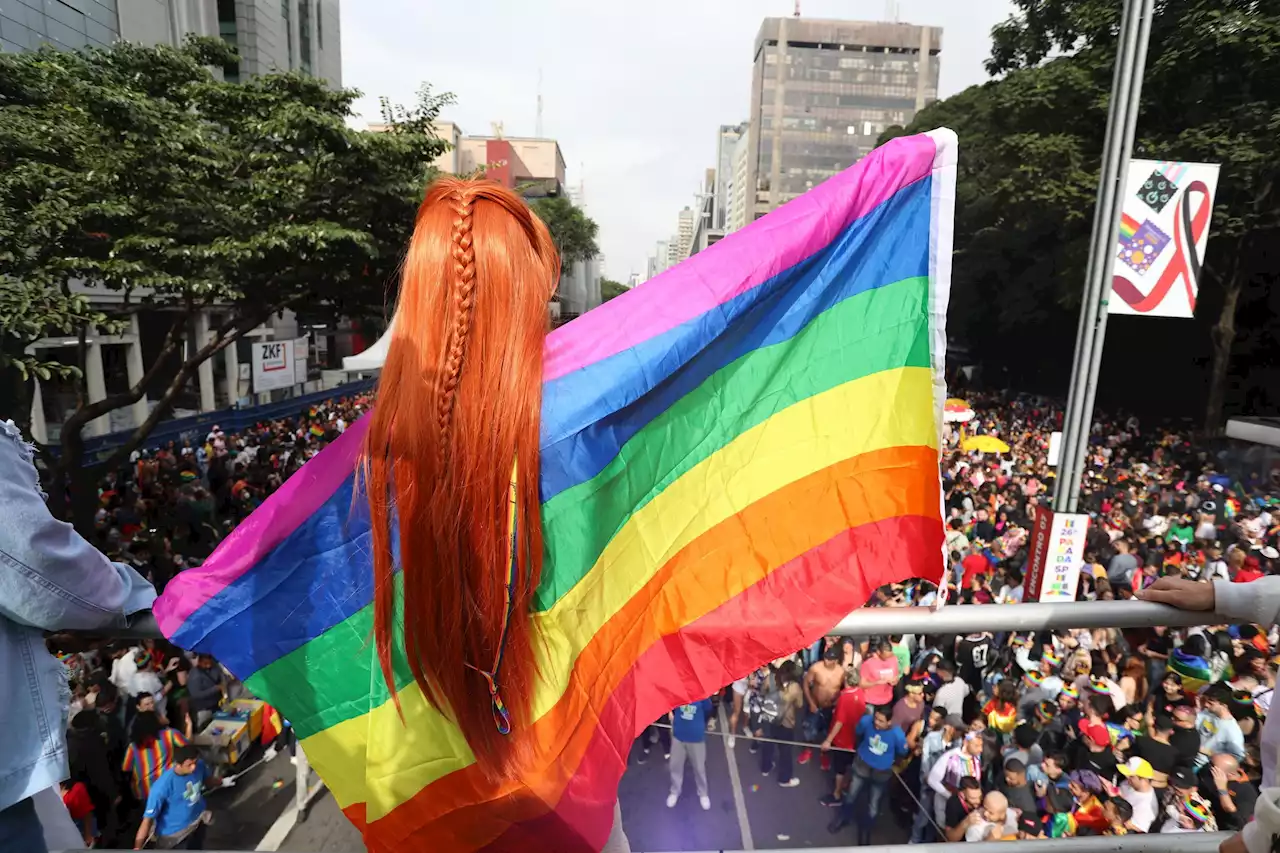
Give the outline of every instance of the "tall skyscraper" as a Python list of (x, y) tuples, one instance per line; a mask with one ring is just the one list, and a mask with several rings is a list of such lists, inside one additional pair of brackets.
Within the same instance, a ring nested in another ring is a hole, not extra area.
[(743, 131), (732, 147), (731, 155), (732, 175), (727, 187), (726, 212), (724, 230), (727, 234), (741, 229), (750, 221), (747, 201), (751, 197), (748, 193), (749, 170), (748, 165), (748, 157), (750, 150), (750, 136), (753, 132), (749, 123), (742, 123)]
[(763, 22), (755, 43), (748, 159), (750, 222), (858, 161), (873, 148), (879, 135), (889, 126), (907, 124), (920, 109), (937, 98), (942, 28), (907, 24), (770, 17)]
[(225, 78), (232, 81), (276, 70), (298, 70), (324, 78), (335, 86), (341, 85), (340, 0), (0, 0), (0, 51), (34, 50), (43, 44), (65, 49), (104, 47), (119, 39), (151, 45), (162, 44), (179, 45), (188, 34), (221, 37), (240, 51), (240, 62), (222, 69)]
[(694, 232), (695, 214), (691, 207), (687, 206), (679, 213), (677, 238), (678, 244), (678, 257), (676, 262), (682, 261), (689, 256)]
[(717, 141), (717, 158), (715, 172), (714, 195), (711, 228), (722, 230), (727, 229), (728, 209), (731, 197), (731, 187), (733, 175), (733, 156), (738, 143), (747, 131), (747, 121), (736, 125), (720, 125)]

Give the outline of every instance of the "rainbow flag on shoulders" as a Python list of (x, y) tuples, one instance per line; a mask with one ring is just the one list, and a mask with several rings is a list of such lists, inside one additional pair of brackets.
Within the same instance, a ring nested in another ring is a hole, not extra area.
[(403, 723), (378, 668), (374, 648), (369, 519), (353, 478), (367, 422), (359, 421), (293, 476), (227, 539), (201, 568), (180, 573), (154, 607), (163, 632), (181, 647), (211, 653), (291, 721), (308, 756), (371, 851), (594, 851), (610, 834), (618, 786), (634, 738), (658, 716), (815, 641), (883, 584), (917, 576), (938, 582), (944, 568), (938, 461), (956, 157), (955, 134), (944, 130), (893, 141), (848, 170), (668, 272), (550, 334), (545, 351), (541, 489), (547, 558), (533, 609), (541, 676), (533, 701), (535, 722), (512, 732), (535, 756), (521, 779), (500, 784), (485, 780), (455, 727), (422, 697), (399, 647), (394, 660)]

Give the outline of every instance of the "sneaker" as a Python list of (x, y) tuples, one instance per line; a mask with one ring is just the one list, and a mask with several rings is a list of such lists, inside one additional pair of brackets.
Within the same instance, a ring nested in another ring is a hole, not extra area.
[(704, 811), (709, 811), (711, 808), (711, 801), (709, 797), (704, 795), (699, 797), (699, 803), (701, 807)]
[(666, 800), (666, 804), (668, 808), (674, 808), (678, 800), (678, 794), (672, 793), (668, 795)]
[(663, 756), (664, 760), (669, 760), (670, 758), (670, 753), (668, 750), (666, 753), (665, 751)]
[(797, 761), (798, 764), (805, 765), (812, 759), (812, 749), (806, 748), (800, 752)]
[(290, 756), (290, 763), (295, 766), (297, 765), (298, 761), (296, 754), (295, 756)]
[(821, 771), (829, 771), (831, 768), (831, 756), (828, 754), (822, 754), (820, 762)]
[(753, 740), (749, 742), (749, 754), (757, 754), (759, 748), (757, 741)]
[(727, 739), (727, 745), (729, 749), (734, 749), (736, 741), (735, 736), (729, 735)]
[(838, 798), (831, 794), (828, 794), (821, 797), (818, 801), (823, 805), (829, 807), (835, 807), (840, 805), (842, 801), (841, 798)]
[(785, 788), (792, 788), (796, 787), (800, 785), (800, 779), (794, 777), (789, 780), (784, 782), (778, 782), (779, 786)]
[(770, 769), (762, 771), (762, 776), (767, 777), (771, 775), (772, 773), (772, 768), (770, 768)]
[(637, 762), (639, 764), (643, 764), (647, 762), (648, 750), (643, 750), (638, 757)]

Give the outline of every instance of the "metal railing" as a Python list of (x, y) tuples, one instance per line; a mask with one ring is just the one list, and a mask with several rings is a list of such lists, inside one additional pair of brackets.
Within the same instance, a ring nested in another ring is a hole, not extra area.
[[(877, 636), (889, 634), (960, 634), (978, 631), (1011, 632), (1076, 628), (1144, 628), (1163, 626), (1174, 628), (1226, 624), (1237, 620), (1209, 611), (1187, 611), (1160, 604), (1132, 600), (1116, 601), (972, 605), (968, 604), (947, 605), (939, 610), (929, 607), (869, 607), (856, 610), (839, 623), (829, 634), (843, 636)], [(128, 628), (112, 630), (111, 636), (124, 639), (145, 639), (162, 637), (151, 613), (140, 613), (133, 618)]]
[[(1192, 833), (1162, 834), (1157, 833), (1120, 836), (1105, 836), (1034, 840), (1022, 843), (1033, 845), (1034, 853), (1214, 853), (1222, 841), (1230, 837), (1231, 833)], [(925, 845), (922, 849), (931, 853), (1009, 853), (1014, 849), (1009, 842), (957, 842)], [(908, 845), (873, 845), (862, 847), (836, 847), (804, 848), (803, 853), (902, 853)], [(688, 851), (683, 853), (738, 853), (730, 847), (710, 850)], [(50, 853), (113, 853), (99, 849), (93, 851), (67, 850)], [(802, 853), (798, 850), (790, 851), (777, 848), (768, 848), (775, 853)], [(240, 851), (208, 851), (208, 853), (243, 853)], [(633, 849), (632, 853), (644, 853)], [(364, 853), (352, 850), (348, 853)]]
[[(1008, 632), (1085, 628), (1189, 627), (1203, 625), (1228, 624), (1234, 620), (1210, 611), (1187, 611), (1155, 603), (1136, 601), (1106, 601), (1102, 602), (1024, 603), (1003, 605), (949, 605), (939, 609), (931, 607), (868, 607), (853, 612), (828, 633), (833, 635), (866, 637), (893, 634), (962, 634), (979, 631)], [(1031, 842), (1035, 853), (1216, 853), (1219, 845), (1230, 833), (1159, 833), (1035, 840)], [(928, 845), (933, 853), (1009, 853), (1009, 842), (960, 842)], [(113, 637), (132, 639), (160, 638), (161, 634), (150, 612), (135, 616), (127, 629), (111, 631)], [(905, 845), (877, 845), (866, 847), (805, 848), (805, 853), (904, 853)], [(319, 792), (313, 788), (296, 806), (305, 818), (307, 804)], [(782, 850), (777, 853), (801, 853)], [(299, 790), (308, 791), (303, 783)]]

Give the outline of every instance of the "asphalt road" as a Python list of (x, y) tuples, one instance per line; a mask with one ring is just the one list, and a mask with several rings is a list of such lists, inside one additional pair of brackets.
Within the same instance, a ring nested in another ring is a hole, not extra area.
[[(690, 851), (797, 848), (856, 844), (855, 830), (850, 827), (832, 836), (826, 828), (835, 811), (820, 804), (817, 798), (830, 791), (830, 774), (821, 772), (817, 758), (795, 770), (802, 783), (796, 788), (780, 788), (774, 778), (761, 775), (758, 755), (750, 754), (747, 742), (739, 738), (733, 751), (727, 750), (723, 739), (713, 735), (708, 738), (707, 773), (712, 809), (704, 813), (699, 807), (691, 771), (687, 770), (682, 798), (672, 810), (664, 803), (669, 790), (669, 775), (658, 744), (653, 746), (648, 760), (641, 764), (639, 744), (633, 748), (630, 764), (619, 789), (624, 828), (635, 853), (662, 853), (666, 851)], [(280, 849), (300, 853), (360, 853), (366, 848), (327, 792), (314, 801), (308, 818), (291, 832)], [(872, 844), (906, 843), (908, 833), (896, 824), (886, 808), (873, 832)], [(730, 762), (736, 767), (744, 812), (740, 821)], [(251, 849), (258, 839), (244, 838), (242, 849)]]

